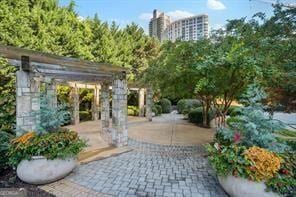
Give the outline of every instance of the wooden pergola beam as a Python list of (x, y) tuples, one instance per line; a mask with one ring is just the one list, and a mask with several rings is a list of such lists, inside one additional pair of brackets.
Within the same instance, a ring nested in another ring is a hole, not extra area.
[(107, 63), (100, 63), (83, 60), (75, 58), (65, 57), (52, 54), (35, 51), (16, 47), (10, 46), (0, 45), (0, 56), (1, 56), (8, 59), (21, 61), (21, 56), (26, 56), (30, 57), (30, 61), (33, 62), (41, 63), (46, 64), (59, 65), (65, 69), (69, 70), (76, 69), (86, 69), (90, 71), (104, 72), (109, 73), (118, 73), (125, 72), (129, 71), (125, 68), (117, 66)]

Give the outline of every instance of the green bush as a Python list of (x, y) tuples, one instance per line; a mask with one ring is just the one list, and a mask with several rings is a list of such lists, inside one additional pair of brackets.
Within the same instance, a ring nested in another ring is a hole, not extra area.
[(230, 115), (232, 117), (240, 115), (242, 115), (242, 107), (238, 106), (230, 106), (230, 108), (228, 110), (227, 115)]
[(15, 166), (23, 160), (30, 160), (34, 156), (43, 156), (49, 159), (53, 159), (60, 158), (62, 159), (70, 157), (76, 157), (81, 150), (86, 146), (85, 140), (80, 139), (77, 133), (69, 130), (64, 129), (53, 132), (41, 135), (39, 135), (34, 132), (30, 132), (16, 138), (11, 141), (11, 145), (9, 151), (9, 161), (10, 165)]
[[(202, 107), (198, 107), (198, 108), (193, 109), (189, 111), (188, 116), (189, 121), (193, 123), (200, 124), (203, 122), (203, 109)], [(213, 113), (213, 112), (210, 111), (208, 114), (207, 120), (208, 118), (208, 124), (214, 116)]]
[(139, 108), (136, 106), (128, 106), (128, 115), (131, 116), (138, 116), (139, 114)]
[(171, 101), (165, 98), (164, 98), (160, 100), (160, 104), (162, 108), (162, 112), (165, 113), (170, 113), (171, 111)]
[(92, 120), (92, 113), (89, 111), (80, 111), (79, 114), (80, 121), (87, 121)]
[(8, 155), (10, 144), (10, 140), (12, 137), (12, 135), (6, 132), (2, 131), (0, 131), (0, 170), (1, 170), (5, 169), (8, 165)]
[(152, 109), (152, 113), (153, 111), (157, 117), (158, 116), (162, 114), (162, 107), (161, 106), (156, 104), (157, 105), (153, 105)]
[(178, 101), (177, 105), (177, 109), (178, 113), (187, 114), (188, 114), (190, 110), (198, 107), (201, 107), (201, 104), (199, 100), (195, 99), (182, 99)]
[(279, 171), (276, 176), (270, 179), (266, 182), (268, 189), (280, 194), (283, 196), (294, 196), (296, 191), (296, 156), (295, 152), (288, 152), (279, 155), (282, 157), (281, 168)]
[(16, 81), (16, 77), (15, 75), (16, 69), (15, 67), (8, 64), (7, 61), (2, 58), (0, 58), (0, 109), (0, 130), (3, 131), (12, 133), (15, 128), (16, 112), (16, 93), (15, 91), (16, 89), (15, 85)]

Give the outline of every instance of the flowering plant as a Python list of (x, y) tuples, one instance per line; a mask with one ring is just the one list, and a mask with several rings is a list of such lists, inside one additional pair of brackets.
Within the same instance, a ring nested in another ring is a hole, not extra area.
[(30, 132), (23, 135), (12, 140), (9, 152), (9, 157), (10, 161), (9, 162), (12, 166), (16, 166), (20, 162), (23, 160), (30, 160), (34, 156), (43, 156), (49, 159), (61, 158), (74, 157), (86, 146), (86, 142), (84, 140), (80, 139), (76, 132), (65, 129), (54, 132), (43, 134), (44, 135), (39, 135), (34, 132)]

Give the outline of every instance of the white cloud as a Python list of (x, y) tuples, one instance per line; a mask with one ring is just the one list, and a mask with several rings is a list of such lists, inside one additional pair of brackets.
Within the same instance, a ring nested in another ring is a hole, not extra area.
[(149, 21), (152, 17), (153, 16), (152, 13), (143, 13), (138, 17), (142, 20)]
[(221, 1), (217, 0), (207, 0), (207, 5), (209, 9), (220, 10), (226, 9), (226, 7)]
[(187, 11), (179, 10), (174, 10), (176, 11), (172, 11), (165, 13), (170, 16), (172, 20), (177, 20), (183, 18), (194, 16), (194, 14)]

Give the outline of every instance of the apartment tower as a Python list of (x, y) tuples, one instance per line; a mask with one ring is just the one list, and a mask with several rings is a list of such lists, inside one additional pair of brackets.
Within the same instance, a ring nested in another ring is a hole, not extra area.
[(162, 41), (162, 35), (164, 31), (170, 23), (170, 17), (166, 15), (162, 12), (159, 12), (159, 11), (155, 9), (153, 12), (153, 18), (151, 18), (149, 25), (149, 34), (151, 37), (155, 37)]
[(169, 40), (173, 42), (177, 40), (187, 41), (192, 40), (197, 40), (210, 37), (209, 36), (209, 30), (208, 15), (205, 14), (199, 15), (186, 18), (178, 20), (173, 22), (163, 31), (162, 36), (162, 40)]

